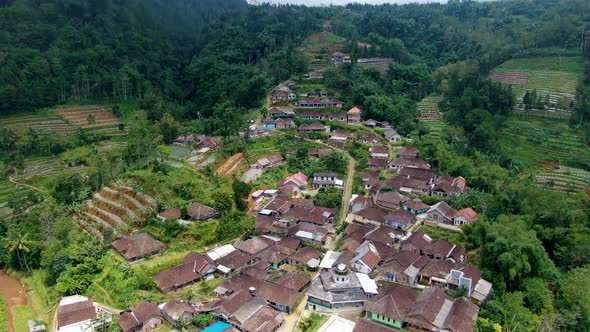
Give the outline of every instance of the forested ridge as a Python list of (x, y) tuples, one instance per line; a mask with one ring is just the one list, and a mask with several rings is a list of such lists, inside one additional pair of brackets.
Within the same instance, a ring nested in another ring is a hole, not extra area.
[[(368, 5), (352, 4), (345, 7), (247, 6), (242, 0), (47, 0), (0, 1), (0, 115), (16, 116), (56, 105), (105, 104), (123, 121), (117, 129), (122, 137), (111, 140), (90, 130), (78, 130), (64, 136), (0, 128), (0, 171), (17, 179), (36, 158), (58, 158), (69, 170), (54, 176), (34, 178), (33, 184), (48, 190), (38, 192), (20, 187), (5, 204), (13, 211), (0, 220), (0, 268), (13, 270), (45, 287), (52, 306), (60, 296), (82, 293), (121, 307), (135, 302), (164, 300), (148, 276), (166, 266), (132, 268), (73, 223), (94, 191), (116, 182), (134, 183), (148, 193), (160, 195), (159, 211), (196, 201), (208, 203), (223, 212), (218, 221), (187, 226), (160, 222), (153, 213), (141, 229), (168, 244), (175, 254), (231, 240), (252, 231), (253, 218), (242, 210), (251, 187), (233, 177), (214, 172), (215, 160), (198, 171), (188, 166), (174, 168), (165, 162), (176, 136), (195, 133), (224, 136), (216, 156), (222, 160), (251, 150), (288, 152), (288, 148), (298, 148), (297, 157), (308, 154), (299, 141), (281, 137), (279, 146), (257, 145), (256, 140), (236, 134), (247, 132), (246, 122), (265, 112), (270, 89), (287, 79), (310, 87), (309, 93), (324, 88), (337, 93), (347, 107), (360, 106), (366, 119), (390, 122), (440, 175), (464, 176), (471, 190), (445, 200), (455, 209), (471, 207), (481, 215), (474, 225), (464, 227), (462, 238), (472, 263), (494, 287), (491, 297), (481, 305), (476, 331), (589, 331), (590, 327), (590, 201), (587, 191), (559, 192), (536, 185), (533, 171), (508, 149), (513, 143), (505, 131), (517, 100), (511, 86), (488, 80), (490, 70), (512, 58), (575, 57), (584, 61), (570, 120), (552, 120), (576, 134), (574, 143), (586, 152), (590, 143), (590, 29), (590, 2), (585, 0), (526, 0), (483, 2), (450, 0), (448, 4)], [(302, 51), (310, 37), (320, 32), (339, 37), (337, 45), (351, 56), (353, 62), (327, 68), (320, 83), (307, 81), (303, 75), (313, 70), (312, 62), (330, 63), (329, 55), (311, 55)], [(443, 101), (438, 106), (444, 128), (438, 136), (418, 116), (417, 104), (433, 93)], [(329, 155), (310, 165), (306, 158), (288, 165), (315, 172), (338, 164), (342, 173), (346, 168), (345, 157)], [(358, 171), (367, 167), (367, 147), (357, 142), (348, 146)], [(383, 72), (359, 66), (357, 58), (392, 58), (392, 63)], [(590, 162), (574, 153), (559, 161), (564, 165), (590, 171)], [(544, 142), (546, 131), (526, 139), (530, 147)], [(121, 236), (120, 229), (104, 233), (105, 243)], [(320, 199), (340, 204), (337, 191)], [(420, 197), (430, 205), (433, 197)], [(12, 185), (3, 176), (1, 185)]]

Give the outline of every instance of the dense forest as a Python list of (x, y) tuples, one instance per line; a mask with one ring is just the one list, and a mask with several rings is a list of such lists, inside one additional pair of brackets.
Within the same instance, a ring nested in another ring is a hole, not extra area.
[[(590, 26), (590, 2), (586, 0), (525, 0), (485, 2), (451, 0), (448, 4), (370, 5), (355, 4), (344, 7), (309, 8), (298, 6), (248, 6), (241, 0), (118, 0), (9, 0), (0, 2), (0, 115), (13, 115), (62, 104), (96, 103), (141, 108), (147, 116), (130, 127), (126, 149), (103, 152), (93, 147), (101, 138), (81, 131), (68, 138), (47, 136), (32, 132), (17, 134), (4, 128), (0, 129), (0, 152), (2, 164), (20, 169), (26, 156), (58, 154), (73, 150), (72, 159), (88, 168), (86, 177), (67, 173), (52, 181), (53, 190), (46, 193), (25, 191), (8, 202), (16, 213), (0, 221), (0, 225), (0, 267), (23, 271), (42, 270), (55, 296), (86, 292), (108, 262), (105, 248), (73, 226), (70, 217), (94, 191), (118, 178), (142, 179), (144, 187), (170, 191), (183, 203), (211, 188), (227, 187), (234, 196), (216, 192), (214, 203), (224, 206), (223, 225), (217, 232), (202, 228), (187, 235), (198, 239), (211, 232), (214, 241), (251, 229), (251, 220), (241, 210), (240, 199), (250, 189), (234, 179), (224, 179), (206, 168), (201, 176), (175, 171), (158, 161), (166, 152), (162, 143), (170, 143), (178, 134), (195, 132), (225, 136), (224, 154), (242, 152), (246, 141), (234, 134), (244, 129), (244, 113), (262, 108), (269, 89), (282, 80), (299, 79), (310, 70), (308, 58), (298, 49), (309, 35), (326, 30), (348, 39), (345, 46), (354, 59), (365, 57), (392, 57), (395, 61), (385, 73), (363, 69), (351, 62), (325, 72), (325, 86), (339, 92), (346, 104), (363, 106), (366, 118), (390, 121), (402, 135), (411, 137), (421, 156), (440, 173), (465, 177), (473, 191), (448, 201), (455, 208), (472, 207), (483, 215), (482, 221), (464, 229), (467, 249), (477, 254), (474, 260), (494, 286), (493, 297), (482, 305), (476, 331), (590, 331), (590, 200), (587, 193), (567, 194), (537, 188), (522, 166), (500, 143), (502, 131), (515, 103), (512, 88), (485, 79), (492, 68), (513, 57), (582, 55), (586, 65), (577, 89), (575, 110), (570, 125), (590, 142), (590, 48), (585, 42)], [(433, 92), (442, 95), (441, 111), (448, 128), (439, 140), (427, 136), (429, 129), (416, 119), (416, 103)], [(119, 266), (111, 281), (120, 304), (153, 287), (146, 276)], [(184, 228), (153, 223), (146, 226), (171, 242)], [(577, 167), (590, 169), (589, 160), (573, 160)]]

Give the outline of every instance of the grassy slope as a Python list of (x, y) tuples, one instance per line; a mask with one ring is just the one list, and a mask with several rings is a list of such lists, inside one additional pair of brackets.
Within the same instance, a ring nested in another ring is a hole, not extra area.
[(513, 86), (513, 91), (516, 96), (522, 95), (526, 89), (547, 89), (551, 91), (568, 93), (569, 94), (575, 94), (576, 83), (579, 75), (583, 70), (583, 62), (581, 57), (545, 57), (541, 58), (524, 58), (512, 59), (495, 68), (494, 71), (501, 72), (523, 72), (529, 74), (529, 81), (527, 85), (523, 86)]
[(7, 309), (6, 304), (1, 294), (0, 297), (0, 332), (8, 332), (7, 315)]
[(582, 140), (575, 131), (562, 121), (549, 119), (521, 119), (514, 117), (507, 122), (506, 127), (502, 132), (501, 139), (502, 147), (514, 158), (523, 163), (528, 168), (537, 166), (541, 161), (548, 160), (558, 160), (562, 163), (568, 159), (583, 158), (590, 159), (590, 147), (584, 146)]

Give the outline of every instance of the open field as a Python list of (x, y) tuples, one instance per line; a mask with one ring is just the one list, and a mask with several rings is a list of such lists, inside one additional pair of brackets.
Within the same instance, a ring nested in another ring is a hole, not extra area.
[[(525, 58), (511, 59), (494, 69), (490, 77), (494, 80), (512, 84), (513, 93), (517, 99), (514, 111), (515, 113), (538, 117), (569, 118), (572, 103), (575, 99), (576, 87), (579, 75), (583, 70), (583, 63), (581, 57), (544, 57), (540, 58)], [(536, 90), (539, 95), (544, 97), (548, 96), (550, 105), (544, 110), (525, 110), (522, 101), (522, 97), (527, 90)]]

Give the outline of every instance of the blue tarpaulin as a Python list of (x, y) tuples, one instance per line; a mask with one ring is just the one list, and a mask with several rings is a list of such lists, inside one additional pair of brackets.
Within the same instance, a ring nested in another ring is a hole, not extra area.
[(224, 322), (218, 321), (217, 322), (211, 325), (202, 331), (203, 332), (222, 332), (230, 328), (232, 326), (231, 325)]

